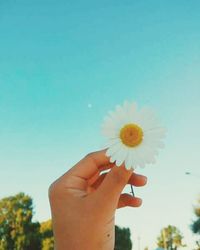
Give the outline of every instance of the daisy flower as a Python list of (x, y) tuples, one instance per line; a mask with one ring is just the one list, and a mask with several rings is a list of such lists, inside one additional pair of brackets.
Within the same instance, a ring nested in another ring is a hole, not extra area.
[(165, 135), (165, 129), (161, 127), (154, 113), (151, 109), (147, 108), (138, 109), (135, 103), (126, 102), (121, 106), (117, 106), (114, 112), (111, 111), (105, 119), (102, 127), (103, 133), (107, 138), (107, 148), (106, 155), (110, 158), (110, 162), (114, 163), (118, 166), (125, 164), (126, 169), (134, 169), (139, 166), (143, 168), (146, 164), (155, 163), (155, 158), (158, 153), (158, 149), (163, 147), (164, 145), (162, 141)]

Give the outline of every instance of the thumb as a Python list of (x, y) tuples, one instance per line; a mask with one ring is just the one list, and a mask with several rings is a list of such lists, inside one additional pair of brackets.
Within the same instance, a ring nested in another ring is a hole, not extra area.
[(121, 167), (114, 166), (106, 176), (99, 188), (97, 192), (100, 199), (104, 200), (104, 202), (108, 202), (106, 201), (113, 202), (118, 202), (120, 196), (123, 189), (128, 182), (128, 181), (132, 174), (133, 170), (127, 170), (124, 165), (120, 166)]

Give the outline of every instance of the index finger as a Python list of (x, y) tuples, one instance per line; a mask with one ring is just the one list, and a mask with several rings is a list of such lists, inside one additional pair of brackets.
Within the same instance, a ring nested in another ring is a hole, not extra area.
[(82, 178), (86, 180), (90, 179), (92, 176), (98, 172), (100, 172), (102, 166), (106, 165), (110, 163), (109, 159), (106, 155), (106, 149), (103, 150), (90, 153), (87, 155), (74, 166), (63, 176), (71, 174), (71, 175), (76, 176)]

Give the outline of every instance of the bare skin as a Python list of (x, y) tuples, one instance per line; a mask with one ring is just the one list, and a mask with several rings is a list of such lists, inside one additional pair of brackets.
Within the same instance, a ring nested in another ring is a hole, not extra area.
[[(115, 238), (114, 232), (115, 218), (115, 213), (116, 209), (128, 206), (133, 207), (139, 207), (143, 201), (140, 198), (134, 197), (129, 194), (120, 194), (127, 183), (136, 186), (142, 186), (146, 184), (147, 178), (144, 176), (136, 174), (131, 170), (126, 170), (124, 166), (117, 167), (109, 162), (109, 158), (105, 154), (105, 150), (91, 153), (84, 158), (51, 185), (49, 189), (49, 197), (51, 209), (56, 250), (113, 250)], [(109, 169), (111, 170), (107, 173), (101, 174), (101, 171)]]

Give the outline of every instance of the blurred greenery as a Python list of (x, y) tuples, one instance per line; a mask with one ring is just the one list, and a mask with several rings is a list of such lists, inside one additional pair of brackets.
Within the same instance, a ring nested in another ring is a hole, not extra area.
[[(54, 241), (53, 237), (52, 224), (51, 220), (46, 221), (41, 223), (33, 221), (33, 202), (31, 197), (22, 193), (17, 194), (17, 195), (4, 198), (0, 201), (0, 250), (54, 250)], [(115, 250), (131, 250), (132, 244), (130, 237), (130, 230), (127, 228), (121, 228), (115, 225)]]
[[(200, 199), (199, 199), (197, 204), (194, 208), (194, 212), (195, 216), (196, 217), (191, 226), (191, 228), (194, 234), (196, 234), (200, 235)], [(200, 250), (200, 238), (199, 241), (196, 241), (196, 249), (194, 250)]]
[(157, 243), (158, 247), (160, 247), (169, 250), (176, 250), (181, 247), (183, 247), (185, 246), (182, 241), (183, 239), (183, 237), (180, 231), (177, 227), (169, 225), (169, 226), (162, 229), (160, 233), (160, 236), (156, 239), (158, 240)]
[(5, 198), (0, 201), (0, 249), (3, 250), (11, 249), (22, 250), (35, 250), (40, 248), (40, 236), (39, 232), (40, 224), (37, 222), (32, 222), (33, 212), (33, 205), (32, 200), (29, 196), (22, 193)]
[(115, 245), (114, 250), (131, 250), (132, 248), (132, 243), (130, 237), (131, 236), (130, 229), (128, 228), (121, 228), (117, 226), (115, 226)]
[(196, 219), (191, 226), (192, 230), (195, 234), (200, 234), (200, 200), (199, 198), (198, 204), (194, 207), (194, 211), (196, 218)]
[(54, 250), (54, 241), (52, 228), (52, 224), (51, 220), (47, 220), (49, 221), (42, 222), (40, 225), (40, 229), (41, 245), (41, 249), (44, 250)]

